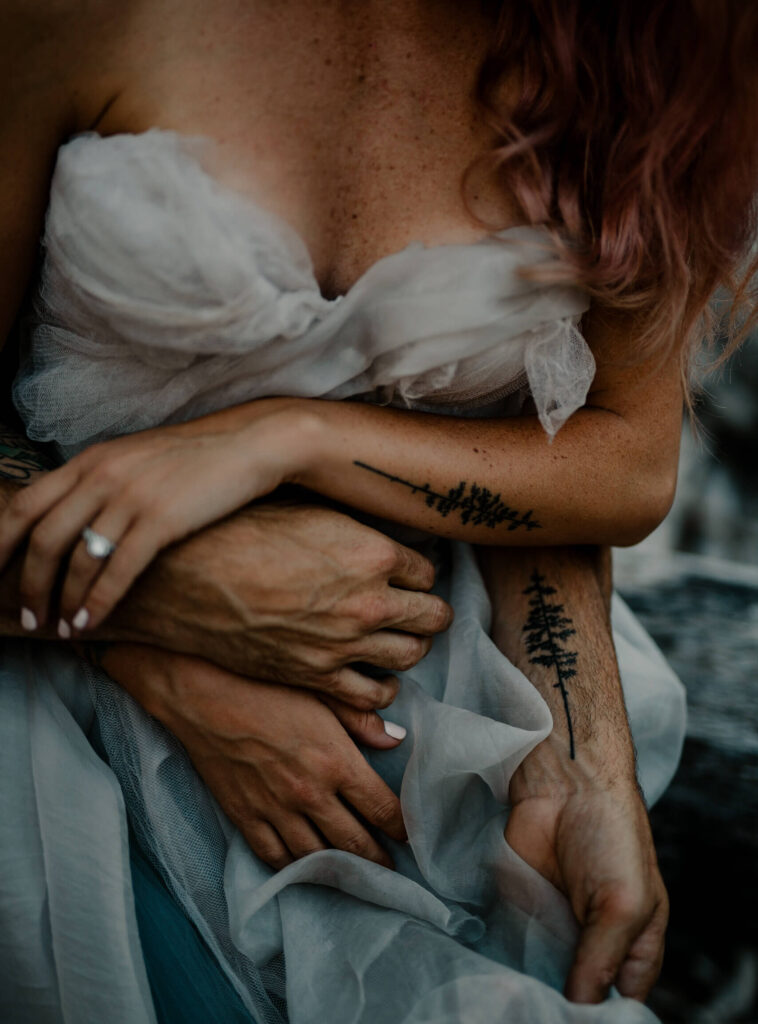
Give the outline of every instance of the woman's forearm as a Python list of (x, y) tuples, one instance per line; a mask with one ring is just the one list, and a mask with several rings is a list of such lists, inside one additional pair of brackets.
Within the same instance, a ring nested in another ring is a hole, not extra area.
[(675, 485), (675, 462), (670, 453), (640, 442), (637, 430), (612, 411), (588, 407), (577, 411), (550, 444), (536, 417), (524, 416), (502, 419), (460, 419), (351, 402), (310, 401), (301, 404), (309, 416), (303, 439), (304, 467), (296, 481), (319, 493), (364, 511), (448, 537), (486, 545), (531, 546), (595, 543), (621, 545), (635, 543), (652, 530), (667, 513)]

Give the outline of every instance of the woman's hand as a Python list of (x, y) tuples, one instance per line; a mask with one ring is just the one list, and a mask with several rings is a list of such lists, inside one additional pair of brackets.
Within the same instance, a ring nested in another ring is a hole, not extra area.
[(392, 861), (357, 815), (398, 841), (407, 840), (398, 798), (370, 767), (346, 730), (367, 745), (387, 749), (397, 746), (405, 731), (394, 726), (395, 738), (387, 732), (378, 714), (362, 713), (337, 702), (327, 704), (308, 691), (244, 679), (199, 659), (135, 645), (109, 645), (99, 664), (182, 742), (197, 770), (231, 821), (238, 827), (256, 855), (276, 869), (312, 852), (334, 846), (391, 868)]
[(596, 781), (569, 791), (554, 785), (536, 792), (516, 773), (510, 789), (514, 800), (506, 828), (506, 839), (515, 852), (568, 897), (580, 927), (580, 936), (564, 991), (568, 999), (581, 1003), (597, 1003), (605, 999), (613, 983), (621, 995), (645, 1001), (661, 970), (668, 913), (668, 898), (659, 870), (646, 810), (633, 779), (611, 785)]
[[(48, 617), (51, 594), (65, 558), (71, 555), (63, 586), (63, 603), (77, 610), (72, 617), (77, 628), (98, 626), (160, 550), (284, 484), (301, 467), (307, 433), (304, 414), (291, 410), (286, 400), (266, 400), (184, 424), (142, 432), (93, 446), (16, 494), (0, 516), (0, 571), (26, 536), (29, 542), (21, 576), (21, 598), (27, 622), (42, 625)], [(109, 557), (92, 556), (81, 537), (86, 526), (115, 546)]]

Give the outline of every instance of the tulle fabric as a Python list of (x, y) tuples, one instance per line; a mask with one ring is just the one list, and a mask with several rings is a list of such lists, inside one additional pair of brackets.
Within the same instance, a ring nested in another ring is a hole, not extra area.
[(552, 258), (548, 234), (529, 228), (506, 229), (477, 243), (425, 247), (417, 242), (376, 262), (344, 296), (329, 301), (321, 296), (304, 243), (286, 222), (218, 183), (204, 168), (212, 143), (153, 129), (141, 135), (78, 135), (61, 148), (53, 180), (44, 236), (45, 263), (34, 315), (36, 323), (13, 395), (32, 438), (56, 442), (67, 455), (94, 441), (172, 420), (187, 419), (231, 403), (277, 394), (339, 399), (352, 398), (453, 411), (499, 398), (530, 385), (543, 426), (551, 435), (583, 403), (594, 373), (594, 360), (576, 325), (589, 304), (579, 289), (537, 285), (518, 276), (521, 265)]
[[(199, 780), (180, 745), (113, 683), (60, 646), (17, 642), (7, 645), (0, 685), (0, 756), (5, 774), (19, 783), (6, 791), (0, 829), (5, 862), (0, 884), (2, 914), (3, 1019), (21, 1022), (153, 1021), (134, 920), (126, 856), (125, 802), (139, 838), (173, 894), (213, 950), (244, 1003), (260, 1024), (382, 1024), (434, 1022), (651, 1024), (656, 1018), (639, 1003), (618, 998), (594, 1007), (571, 1005), (560, 994), (577, 930), (562, 896), (510, 850), (504, 839), (510, 777), (521, 759), (551, 730), (551, 714), (533, 686), (488, 639), (490, 605), (469, 546), (454, 544), (452, 563), (435, 588), (459, 610), (453, 625), (423, 662), (407, 673), (391, 713), (410, 733), (394, 752), (367, 752), (370, 762), (401, 796), (410, 843), (388, 843), (398, 868), (395, 873), (340, 851), (318, 852), (276, 873), (254, 857)], [(614, 597), (612, 616), (643, 787), (649, 801), (656, 800), (674, 770), (681, 744), (684, 707), (682, 688), (622, 601)], [(114, 774), (94, 754), (84, 736), (98, 722)]]
[[(655, 1020), (647, 1008), (622, 998), (594, 1007), (569, 1004), (560, 993), (575, 937), (574, 921), (564, 898), (510, 850), (504, 839), (510, 777), (521, 760), (552, 728), (550, 712), (538, 692), (489, 640), (490, 605), (471, 546), (439, 541), (437, 590), (456, 609), (455, 621), (420, 664), (406, 674), (390, 715), (409, 731), (395, 752), (366, 752), (375, 768), (400, 795), (410, 842), (392, 845), (396, 873), (334, 849), (317, 853), (275, 873), (251, 853), (193, 770), (181, 746), (109, 679), (57, 644), (8, 641), (0, 671), (0, 759), (5, 780), (0, 818), (0, 1017), (15, 1022), (155, 1024), (136, 921), (128, 860), (127, 816), (147, 857), (214, 954), (241, 1001), (260, 1024), (456, 1024), (482, 1021), (488, 1024), (641, 1024)], [(286, 225), (216, 182), (202, 164), (205, 144), (154, 130), (139, 136), (79, 136), (61, 148), (46, 222), (44, 275), (15, 396), (30, 433), (71, 454), (91, 441), (273, 393), (390, 402), (462, 415), (514, 412), (529, 385), (548, 434), (583, 400), (595, 366), (576, 326), (587, 300), (573, 289), (534, 287), (517, 275), (520, 261), (548, 257), (541, 233), (517, 229), (469, 246), (409, 247), (374, 264), (344, 298), (329, 301), (320, 296), (303, 243)], [(684, 690), (622, 601), (614, 597), (612, 620), (643, 787), (650, 802), (659, 796), (676, 768), (684, 732)], [(87, 741), (95, 732), (109, 759), (106, 766)]]

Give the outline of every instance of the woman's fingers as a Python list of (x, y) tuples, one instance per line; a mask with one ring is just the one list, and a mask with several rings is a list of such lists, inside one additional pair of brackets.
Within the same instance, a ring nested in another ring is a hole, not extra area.
[(18, 491), (5, 508), (0, 516), (0, 569), (3, 568), (16, 548), (38, 520), (43, 516), (76, 485), (79, 475), (78, 467), (70, 464), (59, 469), (48, 473), (29, 486)]
[(395, 866), (390, 856), (376, 841), (367, 830), (341, 802), (337, 797), (325, 802), (323, 806), (309, 812), (312, 819), (326, 839), (337, 849), (341, 849), (391, 869)]
[[(80, 607), (73, 615), (72, 622), (78, 630), (95, 628), (101, 624), (136, 579), (147, 567), (162, 547), (170, 541), (159, 532), (158, 527), (143, 519), (139, 519), (117, 543), (116, 549), (105, 561), (102, 569), (83, 599)], [(103, 522), (103, 529), (108, 529), (110, 520), (104, 518), (96, 520), (92, 528), (101, 533), (98, 525)], [(115, 538), (103, 533), (111, 541)]]
[(370, 823), (392, 838), (402, 842), (407, 841), (407, 834), (403, 820), (400, 800), (378, 774), (374, 771), (357, 751), (352, 779), (340, 785), (340, 794)]
[(115, 551), (105, 559), (90, 554), (85, 539), (80, 539), (73, 551), (63, 585), (60, 604), (60, 612), (63, 622), (77, 629), (82, 629), (89, 625), (92, 615), (87, 605), (87, 598), (96, 580), (110, 566), (109, 561), (124, 543), (133, 519), (133, 513), (124, 506), (116, 506), (106, 509), (87, 524), (93, 532), (116, 546)]
[(406, 729), (398, 724), (389, 720), (385, 721), (375, 711), (361, 711), (343, 702), (325, 695), (320, 698), (333, 712), (346, 731), (358, 742), (376, 749), (390, 749), (396, 747), (406, 735)]
[[(103, 497), (99, 491), (76, 488), (61, 499), (32, 529), (20, 576), (20, 599), (22, 607), (31, 611), (40, 625), (47, 620), (51, 594), (62, 565), (84, 528), (100, 509)], [(116, 520), (118, 530), (123, 533), (128, 523), (128, 518), (121, 514)]]

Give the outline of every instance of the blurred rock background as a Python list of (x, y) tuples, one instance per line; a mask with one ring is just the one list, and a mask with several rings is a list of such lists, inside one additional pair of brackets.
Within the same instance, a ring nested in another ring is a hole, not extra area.
[(699, 410), (702, 437), (697, 440), (687, 425), (683, 435), (678, 494), (668, 519), (642, 545), (614, 552), (616, 585), (663, 650), (687, 688), (689, 707), (688, 733), (680, 768), (669, 790), (650, 813), (661, 866), (672, 901), (665, 969), (649, 1003), (665, 1024), (758, 1024), (758, 336), (753, 336), (710, 384)]

